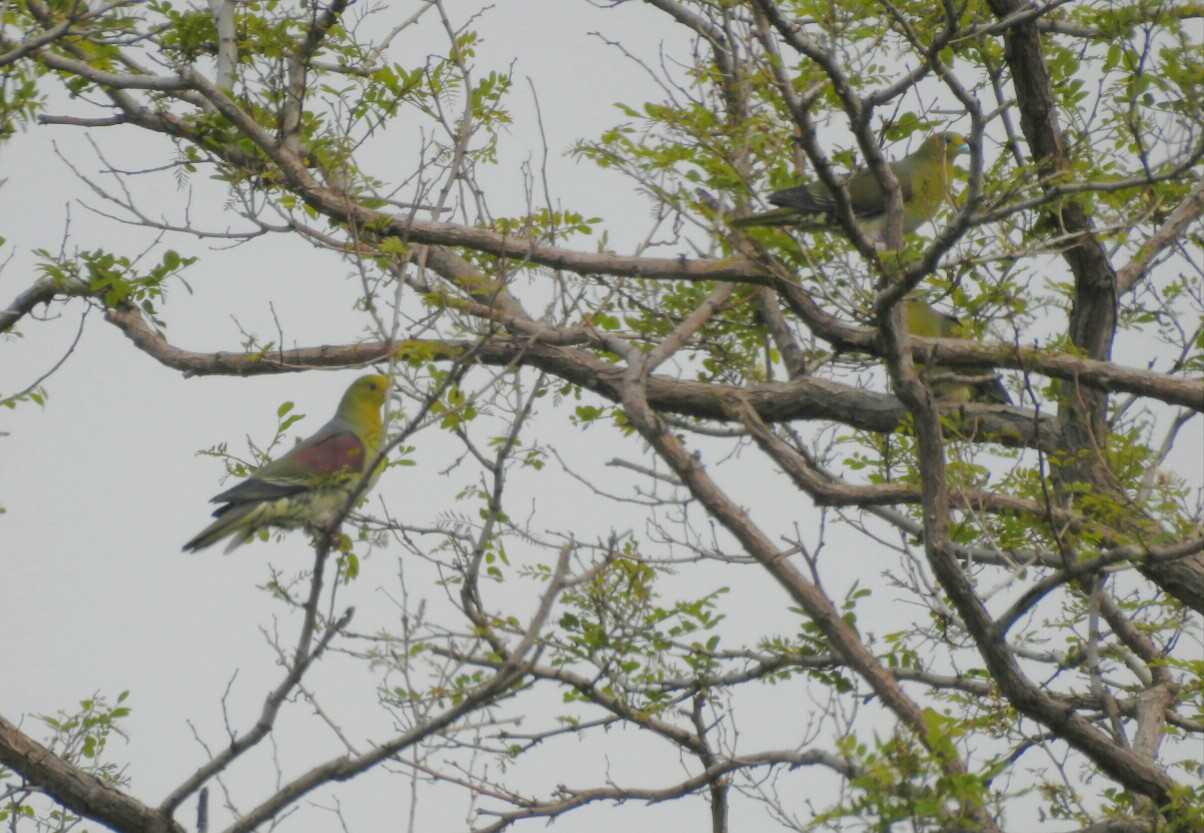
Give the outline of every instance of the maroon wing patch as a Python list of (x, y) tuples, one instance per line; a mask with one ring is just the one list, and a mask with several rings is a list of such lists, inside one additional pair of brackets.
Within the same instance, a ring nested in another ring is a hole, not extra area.
[(338, 433), (325, 438), (307, 447), (300, 447), (294, 453), (294, 459), (315, 474), (325, 475), (349, 469), (360, 472), (365, 464), (364, 444), (353, 433)]

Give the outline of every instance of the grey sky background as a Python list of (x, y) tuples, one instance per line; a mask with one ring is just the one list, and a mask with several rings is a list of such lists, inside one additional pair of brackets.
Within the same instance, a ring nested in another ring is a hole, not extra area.
[[(278, 630), (289, 645), (297, 623), (261, 589), (272, 565), (287, 573), (309, 568), (312, 558), (302, 534), (223, 555), (184, 556), (179, 545), (207, 522), (209, 497), (221, 488), (222, 465), (194, 453), (222, 441), (244, 455), (248, 436), (260, 444), (271, 438), (278, 404), (291, 399), (308, 418), (292, 430), (302, 436), (325, 421), (346, 384), (362, 370), (241, 379), (185, 378), (135, 350), (94, 312), (73, 355), (49, 382), (46, 408), (27, 405), (0, 414), (0, 504), (5, 505), (6, 577), (0, 584), (6, 671), (0, 678), (3, 712), (38, 737), (36, 714), (73, 709), (82, 697), (130, 690), (129, 744), (113, 747), (111, 759), (128, 762), (133, 794), (154, 803), (205, 759), (186, 719), (215, 750), (226, 742), (220, 701), (228, 684), (231, 725), (247, 729), (280, 673), (261, 629)], [(564, 155), (574, 139), (592, 137), (621, 119), (610, 103), (656, 97), (642, 71), (588, 32), (598, 30), (644, 56), (681, 37), (638, 6), (602, 13), (583, 4), (541, 3), (537, 14), (497, 10), (484, 17), (478, 66), (503, 71), (515, 60), (514, 124), (502, 141), (504, 161), (485, 175), (491, 209), (498, 215), (525, 211), (520, 164), (539, 164), (542, 152), (525, 78), (532, 77), (543, 108), (553, 195), (565, 205), (604, 218), (614, 247), (628, 249), (644, 235), (649, 208), (625, 183)], [(279, 318), (288, 347), (359, 339), (366, 320), (351, 309), (359, 287), (347, 263), (286, 236), (263, 238), (228, 252), (226, 244), (169, 234), (161, 244), (202, 260), (184, 274), (194, 295), (175, 283), (161, 311), (171, 342), (189, 349), (237, 351), (242, 338), (238, 327), (273, 340)], [(86, 175), (110, 186), (82, 130), (43, 126), (16, 137), (1, 152), (0, 230), (15, 256), (0, 276), (0, 291), (12, 297), (35, 278), (33, 249), (58, 250), (69, 219), (68, 250), (103, 247), (132, 256), (156, 235), (90, 214), (75, 199), (112, 211), (65, 169), (54, 146)], [(419, 523), (477, 509), (452, 499), (466, 478), (439, 474), (462, 450), (434, 430), (419, 435), (414, 469), (392, 470), (374, 496), (409, 523)], [(673, 781), (680, 769), (661, 745), (633, 745), (630, 730), (576, 758), (557, 748), (532, 755), (537, 783), (595, 784), (607, 768), (625, 783), (643, 777), (649, 786)], [(243, 811), (271, 792), (277, 757), (286, 778), (341, 750), (328, 732), (314, 726), (306, 704), (285, 709), (275, 752), (265, 743), (229, 788)], [(349, 658), (333, 656), (315, 670), (311, 685), (351, 737), (370, 737), (392, 728), (376, 706), (374, 679)], [(0, 391), (18, 390), (55, 362), (75, 337), (82, 305), (71, 304), (48, 322), (26, 321), (0, 369)], [(547, 476), (512, 485), (512, 492), (589, 538), (630, 526), (580, 488)], [(411, 803), (402, 780), (380, 771), (340, 788), (341, 806), (353, 829), (399, 829)], [(341, 592), (340, 605), (356, 605), (356, 631), (396, 624), (397, 558), (383, 551), (364, 563), (362, 578)], [(134, 129), (118, 128), (94, 135), (110, 164), (127, 171), (164, 163), (174, 156), (169, 142)], [(553, 415), (540, 430), (561, 432), (563, 456), (617, 494), (630, 489), (627, 479), (601, 467), (594, 441), (614, 432), (601, 424), (582, 436)], [(416, 136), (400, 128), (363, 153), (376, 172), (399, 176), (412, 170)], [(225, 189), (194, 176), (191, 214), (197, 226), (216, 231), (247, 224), (221, 210)], [(164, 177), (131, 180), (147, 214), (179, 223), (187, 192), (168, 188)], [(602, 830), (625, 815), (649, 827), (683, 812), (669, 804), (587, 814), (573, 821), (574, 830)], [(417, 818), (441, 829), (458, 829), (469, 810), (462, 792), (446, 790), (445, 805), (424, 792)], [(406, 64), (446, 46), (432, 19), (395, 45), (393, 59)], [(406, 563), (411, 593), (439, 600), (432, 569)], [(56, 102), (48, 112), (81, 113), (79, 102)], [(334, 822), (317, 814), (296, 830)], [(694, 801), (686, 818), (701, 818), (706, 808)], [(759, 628), (766, 612), (746, 604)], [(313, 802), (333, 806), (328, 792), (319, 791)], [(529, 716), (527, 729), (545, 725), (539, 714)], [(451, 3), (464, 16), (476, 5)], [(178, 817), (191, 822), (192, 802)]]
[[(276, 406), (289, 399), (309, 417), (292, 430), (303, 436), (325, 421), (356, 369), (240, 379), (185, 378), (134, 349), (94, 312), (66, 365), (48, 381), (48, 403), (0, 413), (0, 515), (5, 567), (0, 583), (0, 709), (38, 737), (36, 714), (71, 708), (84, 696), (131, 690), (128, 745), (117, 744), (111, 758), (128, 762), (133, 795), (154, 804), (206, 758), (186, 720), (214, 750), (225, 743), (221, 703), (225, 691), (232, 726), (247, 729), (280, 672), (263, 630), (291, 646), (297, 621), (260, 589), (273, 566), (287, 574), (310, 568), (311, 554), (301, 533), (222, 556), (217, 550), (189, 557), (178, 548), (207, 521), (209, 497), (222, 488), (222, 465), (195, 452), (223, 441), (245, 454), (247, 437), (265, 443), (274, 431)], [(598, 31), (654, 63), (659, 47), (688, 59), (681, 33), (637, 3), (610, 10), (547, 0), (498, 7), (482, 17), (478, 67), (503, 70), (514, 60), (513, 125), (502, 140), (503, 162), (482, 178), (495, 215), (524, 212), (521, 163), (542, 153), (525, 80), (532, 78), (542, 107), (553, 196), (562, 206), (603, 218), (614, 250), (628, 251), (647, 233), (648, 207), (625, 179), (566, 157), (568, 147), (623, 120), (611, 104), (659, 99), (645, 72), (588, 33)], [(161, 311), (171, 343), (189, 349), (238, 351), (242, 337), (232, 318), (264, 339), (274, 339), (278, 317), (288, 347), (349, 342), (361, 337), (366, 319), (351, 309), (359, 287), (348, 264), (287, 237), (262, 238), (237, 248), (170, 234), (161, 245), (202, 260), (183, 274), (194, 294), (175, 282)], [(56, 157), (52, 143), (87, 176), (101, 167), (81, 130), (65, 127), (32, 128), (0, 149), (0, 233), (12, 258), (0, 275), (0, 298), (6, 302), (36, 278), (34, 248), (58, 249), (69, 218), (69, 249), (103, 246), (128, 255), (144, 249), (155, 235), (92, 215), (73, 200), (100, 204)], [(569, 739), (531, 755), (528, 785), (620, 783), (660, 787), (684, 771), (665, 745), (633, 740), (629, 729), (580, 746)], [(429, 523), (478, 508), (453, 497), (472, 477), (466, 465), (444, 472), (463, 450), (436, 429), (415, 437), (415, 467), (388, 471), (372, 498), (409, 523)], [(537, 513), (589, 540), (641, 524), (642, 513), (601, 501), (549, 463), (547, 471), (517, 474), (510, 486), (511, 514)], [(266, 743), (228, 786), (242, 810), (270, 792), (277, 759), (286, 779), (341, 749), (304, 702), (286, 708), (275, 751)], [(364, 562), (360, 579), (339, 592), (338, 606), (356, 605), (355, 632), (395, 625), (401, 574), (410, 595), (444, 605), (433, 564), (399, 560), (386, 547)], [(700, 592), (728, 585), (726, 633), (734, 639), (799, 626), (777, 587), (758, 571), (692, 563), (679, 569)], [(634, 459), (631, 443), (605, 424), (577, 432), (548, 401), (539, 431), (573, 467), (613, 494), (631, 494), (631, 477), (604, 465), (612, 456)], [(350, 735), (360, 740), (395, 728), (375, 704), (374, 679), (351, 657), (333, 655), (316, 670), (310, 686)], [(783, 477), (764, 478), (750, 459), (723, 460), (717, 474), (776, 533), (813, 535), (817, 514)], [(23, 321), (20, 342), (4, 344), (0, 392), (19, 390), (56, 361), (74, 338), (83, 304), (51, 307), (55, 321)], [(799, 741), (808, 705), (794, 685), (750, 691), (739, 741), (754, 750)], [(337, 788), (352, 830), (405, 829), (411, 801), (404, 779), (381, 771)], [(707, 808), (698, 797), (677, 805), (637, 805), (576, 813), (564, 826), (580, 832), (704, 823)], [(170, 142), (131, 128), (92, 132), (113, 165), (130, 169), (165, 163), (174, 155)], [(876, 576), (864, 538), (834, 528), (824, 577), (835, 597), (857, 577)], [(370, 171), (399, 177), (411, 172), (417, 135), (403, 126), (374, 141), (361, 156)], [(424, 788), (417, 829), (461, 829), (469, 808), (458, 790)], [(222, 210), (223, 189), (197, 176), (192, 180), (195, 225), (218, 230), (243, 223)], [(162, 176), (140, 183), (139, 201), (151, 213), (179, 221), (184, 194)], [(396, 42), (391, 59), (408, 65), (446, 45), (432, 18)], [(1169, 467), (1201, 483), (1202, 428), (1197, 418)], [(315, 792), (290, 829), (327, 829), (331, 789)], [(490, 588), (499, 601), (516, 597), (529, 617), (532, 585)], [(889, 629), (893, 611), (886, 603), (865, 611), (867, 628)], [(812, 769), (804, 781), (819, 799), (834, 781)], [(85, 105), (58, 100), (48, 112), (83, 113)], [(769, 820), (757, 814), (735, 829), (769, 829)], [(450, 2), (461, 23), (478, 4)], [(547, 715), (529, 714), (526, 729), (542, 726)], [(495, 371), (483, 368), (470, 377), (478, 386)], [(191, 826), (192, 802), (177, 817)]]

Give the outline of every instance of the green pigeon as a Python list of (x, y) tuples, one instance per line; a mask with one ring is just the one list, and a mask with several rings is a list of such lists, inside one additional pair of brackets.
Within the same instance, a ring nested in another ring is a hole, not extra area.
[[(900, 189), (903, 202), (903, 231), (910, 234), (935, 215), (948, 195), (953, 161), (957, 155), (969, 152), (968, 144), (961, 134), (945, 132), (930, 135), (915, 152), (901, 160), (890, 163)], [(831, 192), (821, 183), (811, 183), (772, 193), (767, 200), (780, 208), (734, 220), (731, 225), (738, 228), (791, 226), (804, 231), (842, 231), (835, 218), (836, 202)], [(873, 171), (859, 168), (845, 182), (853, 213), (867, 237), (884, 241), (887, 213), (885, 193)]]
[(360, 480), (365, 468), (377, 455), (383, 439), (381, 409), (389, 390), (389, 377), (374, 374), (360, 377), (346, 390), (333, 417), (315, 433), (282, 456), (263, 465), (244, 480), (212, 498), (210, 502), (223, 504), (212, 513), (216, 520), (182, 546), (185, 552), (197, 552), (229, 536), (227, 553), (250, 540), (259, 530), (270, 527), (291, 529), (303, 526), (318, 528), (328, 525), (342, 508)]
[[(998, 376), (989, 368), (967, 367), (951, 368), (932, 364), (924, 373), (926, 383), (931, 379), (931, 385), (938, 401), (963, 403), (973, 401), (1000, 404), (1012, 404), (1012, 400)], [(904, 325), (910, 335), (934, 338), (963, 338), (967, 336), (958, 318), (933, 308), (923, 300), (915, 296), (907, 296), (902, 300)]]

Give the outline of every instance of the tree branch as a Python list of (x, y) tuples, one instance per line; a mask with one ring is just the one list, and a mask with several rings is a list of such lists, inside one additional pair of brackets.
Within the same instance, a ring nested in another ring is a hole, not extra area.
[(168, 814), (147, 806), (107, 784), (95, 776), (67, 763), (43, 746), (22, 733), (15, 725), (0, 716), (0, 763), (8, 767), (75, 814), (124, 833), (185, 833), (185, 829), (173, 821)]
[(1140, 248), (1127, 264), (1118, 271), (1117, 278), (1118, 293), (1127, 293), (1142, 278), (1154, 258), (1174, 242), (1178, 241), (1185, 232), (1204, 212), (1204, 180), (1200, 180), (1170, 214), (1158, 229)]
[[(766, 422), (819, 419), (838, 421), (859, 429), (888, 433), (897, 430), (907, 413), (895, 397), (808, 376), (786, 382), (740, 387), (651, 376), (648, 381), (649, 401), (658, 409), (685, 416), (726, 422), (732, 420), (723, 400), (743, 396)], [(187, 376), (208, 375), (251, 376), (295, 372), (322, 367), (354, 367), (396, 356), (416, 355), (435, 361), (452, 361), (476, 347), (476, 341), (410, 339), (391, 344), (379, 342), (250, 353), (198, 353), (175, 347), (148, 325), (136, 308), (125, 307), (106, 311), (106, 320), (120, 328), (141, 351)], [(476, 358), (483, 365), (508, 366), (518, 363), (536, 367), (592, 391), (613, 402), (619, 402), (621, 369), (588, 353), (565, 347), (541, 344), (537, 340), (494, 337), (480, 345)], [(1053, 447), (1056, 438), (1048, 432), (1053, 420), (988, 405), (963, 405), (963, 427), (967, 436), (1011, 446)]]
[(38, 279), (27, 289), (18, 294), (8, 307), (0, 311), (0, 334), (8, 332), (26, 315), (30, 314), (39, 304), (48, 304), (57, 297), (86, 297), (94, 294), (85, 284), (76, 282), (64, 283), (50, 277), (43, 277)]

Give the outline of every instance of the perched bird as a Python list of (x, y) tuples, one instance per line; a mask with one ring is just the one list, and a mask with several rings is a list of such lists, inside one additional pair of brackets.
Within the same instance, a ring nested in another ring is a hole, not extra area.
[[(946, 366), (930, 365), (923, 374), (931, 385), (938, 400), (963, 403), (973, 401), (1001, 404), (1012, 404), (1011, 398), (999, 378), (990, 368), (968, 367), (951, 368)], [(934, 309), (919, 297), (909, 296), (902, 300), (904, 325), (910, 335), (937, 338), (959, 338), (966, 337), (959, 320), (953, 316)]]
[(366, 375), (355, 380), (343, 395), (335, 415), (313, 435), (279, 458), (263, 465), (246, 479), (212, 498), (211, 502), (223, 504), (212, 513), (216, 520), (182, 546), (184, 551), (196, 552), (228, 537), (227, 553), (250, 540), (261, 529), (272, 527), (291, 529), (301, 526), (321, 528), (333, 520), (357, 485), (365, 468), (377, 456), (383, 437), (381, 407), (388, 393), (389, 379), (382, 375)]
[[(957, 155), (970, 152), (965, 138), (958, 133), (934, 133), (913, 154), (890, 164), (900, 187), (903, 204), (903, 232), (912, 232), (935, 215), (948, 194), (953, 160)], [(792, 226), (807, 231), (823, 230), (841, 232), (835, 217), (836, 203), (834, 196), (822, 183), (813, 183), (771, 193), (767, 199), (780, 208), (734, 220), (731, 225), (738, 228)], [(885, 193), (873, 171), (863, 168), (853, 172), (845, 183), (853, 213), (867, 237), (881, 241), (885, 238), (887, 209)]]

